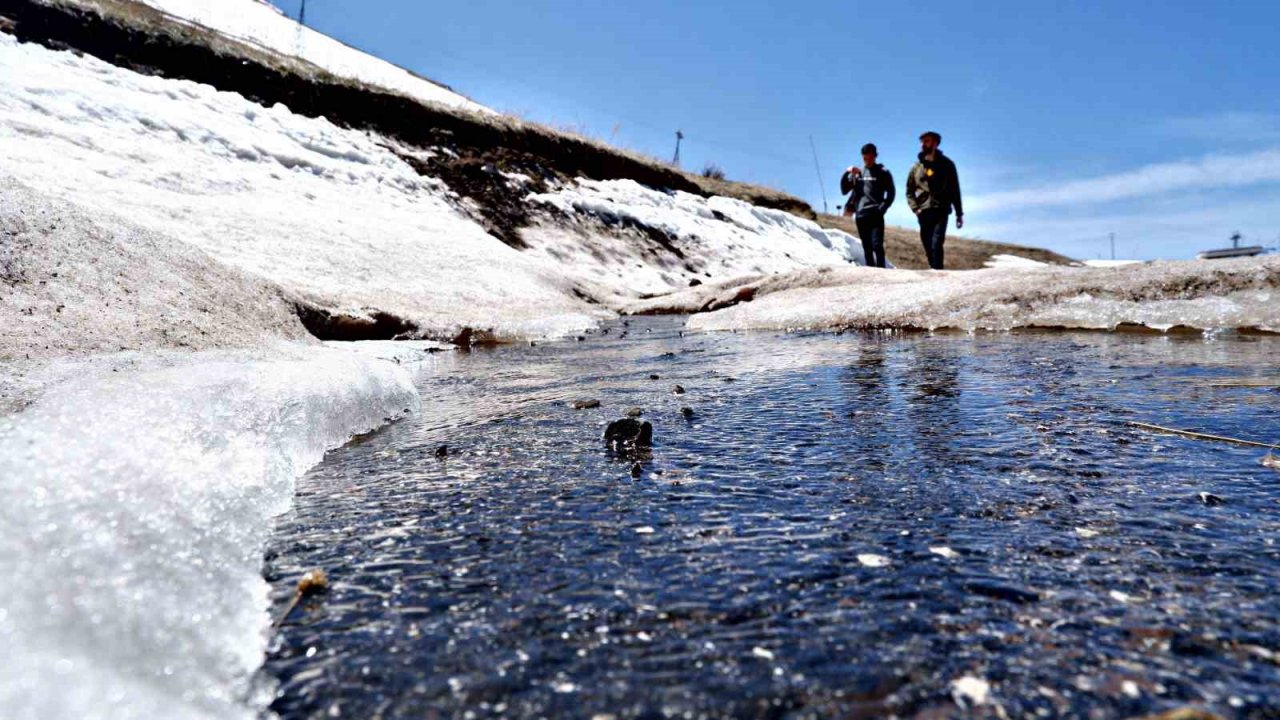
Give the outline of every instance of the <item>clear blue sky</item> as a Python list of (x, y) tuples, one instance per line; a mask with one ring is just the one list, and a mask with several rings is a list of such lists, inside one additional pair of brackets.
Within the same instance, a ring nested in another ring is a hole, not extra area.
[[(716, 2), (561, 0), (434, 2), (403, 0), (308, 0), (309, 25), (451, 87), (493, 108), (580, 131), (669, 160), (677, 127), (686, 133), (682, 163), (693, 170), (715, 162), (733, 178), (780, 187), (822, 207), (822, 196), (808, 143), (813, 136), (833, 207), (839, 170), (855, 161), (861, 143), (873, 140), (902, 186), (923, 129), (937, 129), (962, 172), (971, 234), (1052, 248), (1080, 258), (1104, 257), (1113, 231), (1122, 257), (1189, 257), (1198, 250), (1222, 246), (1233, 230), (1264, 246), (1280, 245), (1280, 52), (1276, 48), (1280, 1), (1244, 0), (1229, 3), (1149, 0), (851, 1), (770, 2), (754, 0)], [(905, 208), (897, 207), (889, 220), (910, 225)], [(296, 14), (299, 0), (276, 0), (284, 11)]]

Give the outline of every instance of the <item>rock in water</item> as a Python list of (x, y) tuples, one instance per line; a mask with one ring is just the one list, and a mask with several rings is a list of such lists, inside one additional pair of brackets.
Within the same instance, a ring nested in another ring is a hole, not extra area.
[(653, 439), (653, 429), (651, 423), (637, 420), (633, 418), (625, 418), (610, 423), (605, 432), (604, 439), (611, 449), (618, 451), (631, 451), (651, 448)]
[(682, 395), (686, 393), (686, 389), (681, 385), (676, 385), (673, 390), (674, 394), (678, 395)]
[(595, 409), (601, 407), (601, 401), (594, 399), (580, 399), (572, 402), (571, 405), (573, 409), (578, 410)]
[(447, 445), (441, 445), (435, 452), (435, 458), (443, 460), (449, 456), (449, 449)]
[(1207, 492), (1199, 492), (1199, 498), (1202, 503), (1207, 506), (1214, 507), (1223, 505), (1225, 503), (1225, 499), (1220, 496)]
[(626, 410), (626, 416), (629, 418), (640, 418), (643, 414), (643, 410), (638, 407), (634, 407)]
[(643, 469), (642, 465), (638, 461), (632, 465), (631, 470), (631, 476), (637, 479), (641, 477), (643, 473)]
[(690, 407), (681, 407), (681, 412), (682, 416), (686, 419), (693, 419), (695, 415), (695, 411)]

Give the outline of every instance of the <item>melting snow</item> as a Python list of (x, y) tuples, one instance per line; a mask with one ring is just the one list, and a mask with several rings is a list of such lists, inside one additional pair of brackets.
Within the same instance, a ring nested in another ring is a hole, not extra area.
[(372, 136), (294, 114), (281, 105), (268, 109), (204, 85), (140, 75), (93, 59), (16, 42), (10, 35), (0, 35), (0, 76), (15, 79), (0, 84), (0, 150), (8, 160), (6, 170), (34, 189), (64, 198), (100, 216), (122, 215), (135, 224), (183, 241), (226, 264), (274, 282), (300, 297), (355, 314), (371, 308), (399, 315), (444, 336), (469, 325), (516, 337), (566, 335), (594, 325), (599, 314), (567, 294), (561, 282), (537, 259), (504, 245), (456, 208), (441, 182), (421, 176)]
[(309, 360), (264, 361), (232, 353), (188, 356), (181, 366), (138, 373), (94, 373), (54, 389), (28, 411), (0, 423), (0, 575), (8, 582), (0, 618), (0, 716), (8, 718), (99, 717), (254, 717), (244, 702), (252, 675), (264, 656), (268, 624), (268, 587), (259, 570), (272, 517), (290, 507), (294, 479), (353, 434), (371, 429), (419, 404), (409, 375), (391, 363), (362, 360), (353, 354), (314, 348), (295, 351)]
[(409, 71), (349, 46), (309, 28), (302, 27), (269, 4), (258, 0), (141, 0), (139, 1), (185, 21), (203, 26), (287, 56), (299, 57), (339, 77), (398, 92), (422, 101), (478, 112), (493, 112), (471, 100)]

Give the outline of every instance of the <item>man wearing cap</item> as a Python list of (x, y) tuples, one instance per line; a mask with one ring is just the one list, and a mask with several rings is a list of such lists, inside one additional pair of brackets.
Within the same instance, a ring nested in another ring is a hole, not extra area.
[(960, 185), (956, 165), (938, 149), (942, 139), (939, 133), (929, 131), (920, 136), (922, 150), (907, 180), (907, 203), (918, 218), (923, 246), (931, 268), (937, 270), (944, 269), (944, 246), (950, 213), (954, 207), (957, 220), (957, 229), (963, 229), (964, 219)]
[(854, 215), (859, 236), (863, 245), (866, 267), (886, 268), (884, 245), (885, 226), (884, 217), (896, 198), (895, 184), (891, 173), (878, 162), (878, 148), (873, 144), (868, 143), (862, 147), (861, 152), (864, 162), (864, 168), (850, 167), (841, 178), (841, 189), (843, 194), (852, 194), (845, 208), (845, 216)]

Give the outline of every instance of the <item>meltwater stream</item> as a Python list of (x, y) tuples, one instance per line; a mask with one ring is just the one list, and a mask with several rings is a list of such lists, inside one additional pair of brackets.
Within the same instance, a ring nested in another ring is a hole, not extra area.
[[(1277, 717), (1280, 701), (1280, 472), (1262, 465), (1263, 450), (1152, 434), (1124, 424), (1143, 421), (1237, 437), (1280, 442), (1279, 341), (1271, 338), (1040, 333), (1001, 335), (679, 335), (675, 320), (637, 320), (581, 341), (437, 356), (420, 371), (424, 413), (333, 453), (299, 483), (296, 510), (280, 521), (266, 564), (281, 610), (304, 571), (325, 568), (332, 590), (292, 611), (279, 632), (264, 672), (280, 683), (273, 711), (293, 717), (590, 717), (1129, 716), (1192, 704), (1234, 717)], [(656, 445), (633, 478), (631, 460), (610, 456), (600, 440), (605, 424), (638, 407), (655, 427)], [(573, 410), (576, 399), (598, 399), (599, 409)]]

